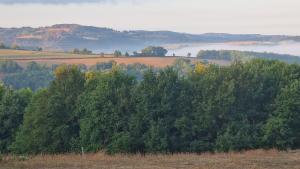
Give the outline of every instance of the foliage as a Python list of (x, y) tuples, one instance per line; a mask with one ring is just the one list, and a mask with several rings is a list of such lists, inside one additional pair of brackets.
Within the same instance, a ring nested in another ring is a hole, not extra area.
[(162, 47), (150, 46), (148, 47), (147, 47), (143, 49), (142, 50), (140, 54), (140, 56), (156, 56), (161, 57), (159, 56), (164, 56), (166, 55), (168, 51)]
[(93, 71), (107, 71), (111, 70), (114, 65), (116, 65), (116, 62), (112, 60), (110, 61), (101, 63), (97, 63), (97, 64), (90, 67), (90, 70)]
[(300, 117), (300, 83), (299, 78), (290, 84), (283, 88), (276, 99), (275, 106), (275, 110), (271, 117), (269, 118), (268, 122), (265, 127), (265, 134), (264, 138), (268, 146), (273, 148), (286, 149), (293, 148), (291, 149), (299, 148), (300, 144), (300, 131), (299, 127)]
[[(104, 151), (111, 154), (118, 153), (141, 153), (216, 152), (240, 151), (261, 148), (293, 149), (300, 148), (299, 124), (300, 120), (300, 66), (296, 64), (289, 64), (277, 61), (255, 59), (247, 62), (235, 61), (232, 65), (225, 67), (214, 65), (205, 65), (201, 63), (193, 63), (184, 59), (178, 59), (173, 66), (158, 70), (139, 64), (128, 65), (100, 64), (85, 74), (79, 67), (63, 65), (54, 70), (55, 78), (48, 88), (36, 92), (29, 103), (29, 93), (25, 99), (27, 104), (20, 105), (19, 89), (16, 91), (3, 86), (0, 91), (0, 115), (1, 125), (0, 132), (9, 134), (2, 134), (1, 145), (2, 151), (9, 151), (17, 153), (47, 153), (78, 152), (82, 146), (87, 152)], [(26, 69), (31, 70), (38, 70), (42, 68), (32, 64)], [(11, 123), (9, 119), (18, 119), (18, 123)]]
[(88, 55), (93, 54), (93, 52), (85, 48), (81, 50), (76, 48), (72, 51), (72, 53), (77, 54), (84, 54)]
[(122, 52), (118, 50), (114, 51), (114, 55), (113, 53), (114, 57), (118, 57), (122, 56)]
[(0, 62), (0, 72), (3, 73), (16, 73), (22, 71), (22, 67), (15, 62), (11, 61), (6, 61), (4, 62)]
[(231, 50), (201, 50), (197, 55), (197, 57), (203, 59), (222, 60), (232, 61), (237, 60), (248, 60), (257, 58), (261, 59), (265, 59), (278, 60), (283, 61), (289, 63), (300, 63), (300, 58), (297, 56), (295, 56), (284, 54), (267, 53), (267, 52), (262, 53), (258, 52), (239, 51)]
[(81, 118), (80, 123), (80, 136), (82, 144), (88, 151), (96, 151), (104, 147), (110, 147), (111, 151), (115, 151), (115, 147), (124, 148), (124, 145), (119, 145), (127, 143), (125, 134), (128, 129), (128, 120), (133, 110), (133, 103), (131, 99), (132, 95), (132, 89), (135, 83), (135, 81), (133, 77), (126, 75), (118, 70), (114, 70), (109, 73), (100, 73), (95, 78), (88, 81), (85, 92), (80, 98), (78, 105), (79, 105), (78, 113)]
[(65, 66), (58, 67), (55, 71), (56, 79), (50, 84), (49, 88), (38, 92), (33, 98), (24, 116), (24, 122), (20, 131), (17, 135), (16, 140), (12, 147), (12, 150), (17, 153), (35, 153), (46, 152), (50, 153), (63, 152), (78, 151), (78, 143), (79, 129), (78, 118), (75, 114), (75, 110), (77, 99), (83, 90), (84, 81), (84, 76), (76, 66)]
[(48, 87), (51, 81), (54, 80), (54, 76), (51, 69), (46, 67), (47, 66), (42, 66), (36, 63), (37, 62), (32, 62), (28, 63), (26, 69), (21, 68), (16, 62), (8, 63), (5, 62), (1, 64), (3, 65), (7, 65), (2, 67), (2, 70), (6, 70), (3, 72), (6, 72), (2, 80), (5, 85), (10, 86), (15, 89), (28, 88), (29, 88), (34, 91), (39, 90), (37, 89)]
[(6, 49), (21, 50), (25, 50), (36, 51), (40, 51), (44, 50), (40, 47), (33, 47), (35, 46), (28, 47), (22, 46), (22, 47), (15, 44), (11, 45), (7, 45), (3, 43), (0, 43), (0, 49)]
[(7, 153), (8, 151), (9, 146), (14, 142), (16, 133), (19, 127), (22, 123), (23, 121), (23, 117), (25, 110), (25, 109), (30, 101), (32, 93), (30, 90), (26, 89), (15, 91), (9, 88), (7, 88), (2, 85), (0, 87), (0, 152), (3, 153)]

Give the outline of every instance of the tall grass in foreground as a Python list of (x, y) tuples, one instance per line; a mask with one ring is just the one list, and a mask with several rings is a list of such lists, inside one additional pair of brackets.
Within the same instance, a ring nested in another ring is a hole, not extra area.
[(227, 153), (218, 153), (214, 154), (210, 153), (196, 154), (189, 154), (187, 153), (167, 155), (157, 154), (159, 155), (149, 154), (145, 156), (140, 154), (135, 155), (123, 154), (119, 154), (111, 156), (101, 152), (93, 154), (87, 154), (83, 156), (79, 154), (42, 155), (26, 157), (5, 156), (0, 163), (0, 169), (17, 169), (21, 168), (40, 169), (40, 168), (47, 169), (60, 169), (64, 168), (73, 169), (113, 169), (118, 168), (127, 169), (166, 169), (177, 168), (200, 169), (217, 169), (221, 168), (228, 169), (241, 169), (239, 168), (248, 169), (285, 169), (300, 168), (300, 151), (280, 152), (276, 150), (252, 150), (254, 151), (249, 151), (237, 153), (233, 152)]

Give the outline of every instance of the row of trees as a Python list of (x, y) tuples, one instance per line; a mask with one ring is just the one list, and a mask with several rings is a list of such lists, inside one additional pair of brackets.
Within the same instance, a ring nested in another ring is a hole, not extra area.
[(73, 49), (72, 53), (77, 54), (83, 54), (90, 55), (94, 53), (86, 48), (85, 48), (81, 50), (76, 48), (74, 49)]
[(140, 53), (136, 52), (132, 52), (134, 53), (131, 55), (127, 52), (124, 53), (124, 56), (121, 51), (117, 50), (114, 52), (114, 56), (117, 57), (125, 56), (126, 57), (132, 56), (135, 57), (161, 57), (166, 56), (166, 55), (168, 52), (165, 48), (161, 47), (154, 46), (151, 46), (147, 47), (143, 49), (142, 49)]
[[(154, 56), (158, 57), (167, 56), (165, 55), (169, 52), (164, 48), (162, 47), (150, 46), (143, 49), (142, 49), (140, 53), (136, 52), (132, 52), (134, 53), (131, 55), (127, 52), (126, 52), (123, 54), (120, 50), (116, 50), (113, 52), (113, 56), (116, 57), (127, 57), (131, 56), (136, 57), (140, 57), (145, 56), (149, 57)], [(94, 53), (93, 52), (85, 48), (81, 50), (79, 49), (74, 49), (72, 52), (72, 53), (77, 54), (85, 54), (89, 55)], [(104, 57), (104, 53), (100, 53), (101, 57)]]
[(54, 153), (77, 152), (83, 147), (85, 151), (92, 152), (104, 150), (110, 153), (172, 153), (181, 152), (236, 151), (260, 148), (276, 148), (281, 149), (300, 148), (300, 133), (299, 129), (300, 119), (300, 66), (287, 64), (277, 61), (253, 60), (246, 63), (237, 62), (227, 67), (221, 67), (213, 65), (205, 66), (199, 63), (190, 71), (185, 72), (180, 70), (186, 63), (181, 61), (176, 64), (177, 66), (166, 68), (157, 72), (150, 69), (145, 72), (141, 81), (137, 81), (136, 78), (122, 71), (118, 66), (114, 66), (112, 70), (107, 72), (90, 72), (84, 73), (74, 66), (62, 66), (57, 68), (55, 72), (55, 79), (48, 88), (32, 93), (26, 89), (14, 91), (2, 86), (0, 101), (0, 152), (27, 153)]
[(6, 49), (21, 50), (30, 50), (37, 51), (41, 51), (44, 50), (40, 47), (22, 47), (15, 44), (11, 45), (5, 45), (4, 43), (0, 43), (0, 49)]
[(1, 79), (4, 84), (8, 86), (10, 86), (15, 89), (28, 88), (29, 88), (35, 91), (41, 88), (48, 87), (49, 83), (54, 79), (53, 70), (54, 70), (56, 66), (51, 67), (51, 68), (44, 65), (40, 65), (36, 62), (32, 62), (28, 63), (26, 67), (21, 67), (18, 63), (11, 61), (3, 61), (5, 62), (0, 62), (0, 72), (2, 76)]
[[(39, 89), (48, 87), (50, 83), (55, 77), (53, 71), (60, 65), (53, 65), (49, 67), (45, 65), (41, 65), (35, 62), (30, 62), (24, 67), (15, 62), (11, 61), (0, 62), (0, 72), (2, 76), (1, 79), (5, 85), (15, 89), (28, 88), (34, 91)], [(112, 60), (106, 62), (96, 63), (95, 65), (88, 67), (86, 65), (82, 64), (77, 65), (78, 69), (83, 72), (93, 71), (94, 72), (105, 72), (109, 71), (118, 64)], [(122, 64), (118, 65), (120, 68), (130, 75), (134, 76), (139, 80), (143, 78), (143, 73), (150, 67), (143, 64), (136, 63), (134, 64), (127, 64), (129, 65)], [(189, 62), (188, 67), (193, 65)]]

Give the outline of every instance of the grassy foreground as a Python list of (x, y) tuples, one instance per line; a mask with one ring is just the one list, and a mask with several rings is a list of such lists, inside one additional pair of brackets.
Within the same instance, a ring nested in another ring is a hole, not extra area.
[(189, 154), (163, 155), (149, 155), (145, 156), (137, 155), (121, 155), (109, 156), (102, 153), (92, 154), (88, 154), (83, 156), (70, 154), (68, 155), (41, 155), (33, 157), (14, 157), (10, 156), (2, 157), (2, 161), (0, 161), (0, 168), (3, 169), (179, 169), (183, 168), (190, 169), (262, 169), (300, 169), (300, 151), (279, 152), (275, 150), (266, 151), (262, 150), (257, 150), (255, 151), (250, 151), (241, 153), (201, 154), (203, 155)]

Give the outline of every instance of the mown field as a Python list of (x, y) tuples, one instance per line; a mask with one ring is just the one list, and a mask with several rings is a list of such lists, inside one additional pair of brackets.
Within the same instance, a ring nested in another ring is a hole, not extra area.
[(110, 156), (102, 153), (83, 155), (40, 155), (33, 157), (15, 157), (9, 156), (3, 157), (0, 163), (0, 168), (3, 169), (186, 169), (261, 169), (300, 169), (300, 151), (279, 152), (275, 150), (266, 151), (262, 150), (256, 150), (240, 153), (205, 154), (200, 155), (194, 154), (186, 154), (164, 155), (148, 155), (144, 156), (138, 155), (120, 155)]
[[(117, 58), (112, 55), (108, 54), (104, 55), (104, 57), (100, 55), (92, 54), (94, 55), (87, 55), (77, 54), (58, 52), (35, 51), (13, 50), (8, 50), (0, 50), (0, 60), (12, 60), (22, 65), (33, 61), (41, 64), (45, 64), (49, 65), (54, 64), (84, 64), (88, 66), (96, 65), (96, 63), (107, 62), (113, 60), (119, 64), (131, 64), (138, 63), (152, 66), (157, 67), (165, 67), (173, 64), (178, 57), (121, 57)], [(214, 60), (209, 62), (222, 65), (228, 65), (229, 63), (225, 61)], [(190, 58), (193, 61), (198, 61), (198, 59)]]

